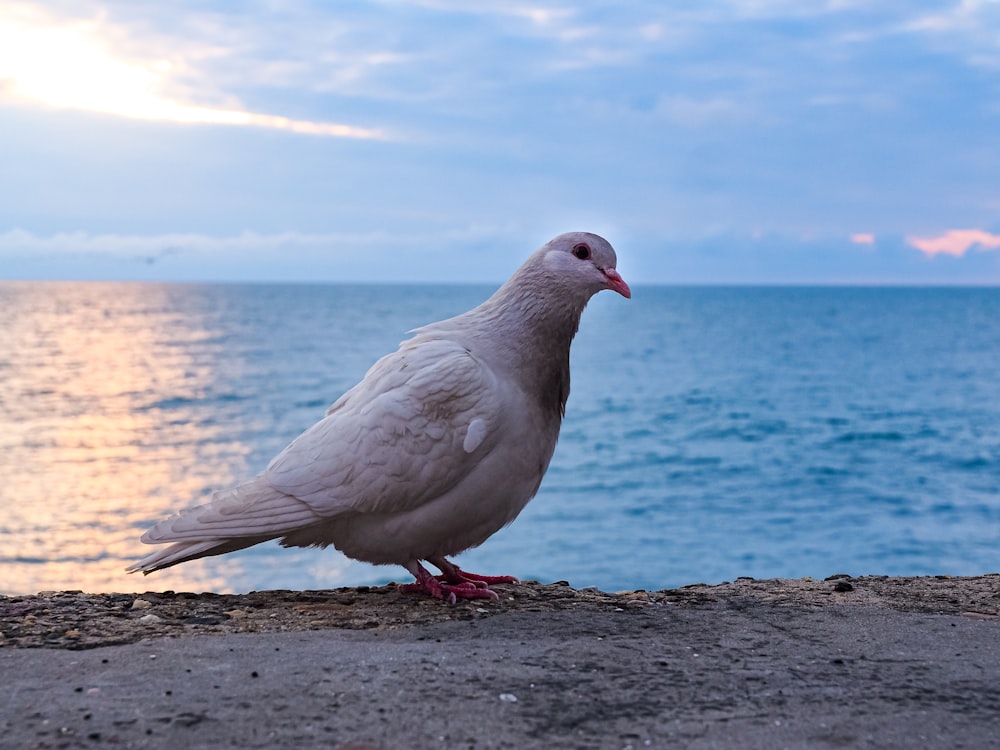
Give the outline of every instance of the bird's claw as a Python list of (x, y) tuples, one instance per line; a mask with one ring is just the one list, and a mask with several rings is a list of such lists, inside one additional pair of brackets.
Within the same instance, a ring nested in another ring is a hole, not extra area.
[(399, 587), (402, 592), (428, 594), (433, 597), (447, 602), (452, 605), (456, 604), (458, 599), (487, 599), (498, 601), (499, 595), (484, 585), (478, 587), (471, 582), (460, 584), (449, 584), (438, 581), (436, 577), (430, 577), (429, 580), (416, 582), (408, 584), (404, 584)]
[(443, 558), (438, 558), (431, 561), (442, 570), (442, 574), (432, 575), (418, 563), (411, 567), (416, 579), (415, 583), (405, 584), (400, 587), (402, 591), (410, 593), (424, 593), (454, 605), (458, 599), (487, 599), (499, 602), (499, 595), (488, 587), (492, 583), (515, 583), (519, 580), (512, 576), (484, 576), (465, 572)]
[(457, 579), (451, 578), (443, 574), (440, 574), (433, 577), (443, 584), (455, 587), (474, 588), (488, 588), (488, 583), (482, 580), (466, 578)]
[(464, 571), (459, 571), (459, 575), (466, 581), (487, 586), (491, 584), (520, 583), (519, 579), (513, 576), (506, 575), (496, 576), (490, 576), (471, 573)]

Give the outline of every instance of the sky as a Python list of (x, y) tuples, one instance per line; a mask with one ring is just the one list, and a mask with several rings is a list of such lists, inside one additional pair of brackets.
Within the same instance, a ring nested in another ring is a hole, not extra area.
[(759, 0), (641, 1), (400, 0), (325, 2), (258, 0), (4, 0), (0, 10), (0, 278), (315, 281), (502, 281), (531, 251), (561, 231), (588, 230), (607, 236), (619, 253), (619, 269), (629, 283), (1000, 284), (1000, 0)]

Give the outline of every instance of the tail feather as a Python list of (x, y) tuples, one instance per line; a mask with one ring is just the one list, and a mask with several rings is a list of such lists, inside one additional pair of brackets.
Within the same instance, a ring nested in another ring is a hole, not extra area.
[(148, 555), (127, 569), (127, 572), (142, 572), (146, 574), (184, 562), (243, 549), (316, 523), (322, 519), (306, 504), (297, 498), (274, 489), (261, 476), (237, 487), (215, 493), (211, 501), (202, 505), (186, 509), (157, 523), (140, 538), (146, 544), (173, 543)]
[(276, 537), (266, 536), (224, 540), (209, 540), (198, 542), (180, 542), (161, 549), (156, 550), (126, 569), (127, 573), (141, 572), (147, 574), (185, 562), (204, 557), (218, 555), (246, 548)]
[(186, 509), (156, 524), (141, 537), (144, 543), (193, 542), (231, 538), (264, 536), (271, 538), (319, 521), (320, 517), (303, 501), (274, 489), (263, 478), (259, 477), (242, 485), (215, 493), (211, 501), (202, 505)]

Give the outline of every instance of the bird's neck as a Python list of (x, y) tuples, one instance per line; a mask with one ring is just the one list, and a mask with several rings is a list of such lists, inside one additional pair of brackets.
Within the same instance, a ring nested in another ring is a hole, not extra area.
[(481, 337), (497, 358), (493, 364), (510, 372), (521, 381), (527, 390), (536, 391), (543, 407), (562, 417), (570, 387), (570, 346), (579, 326), (581, 316), (586, 300), (551, 293), (538, 287), (536, 279), (523, 280), (516, 275), (477, 310), (479, 321), (477, 337)]

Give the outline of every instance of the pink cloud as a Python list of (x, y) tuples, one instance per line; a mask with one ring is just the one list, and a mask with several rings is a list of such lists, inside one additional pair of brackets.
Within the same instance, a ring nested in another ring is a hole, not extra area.
[(1000, 235), (995, 235), (983, 230), (972, 229), (950, 230), (939, 236), (933, 237), (907, 237), (908, 244), (929, 256), (944, 254), (961, 257), (972, 247), (977, 246), (987, 249), (1000, 249)]
[(860, 245), (874, 245), (875, 241), (874, 233), (856, 233), (851, 235), (850, 239), (852, 243)]

